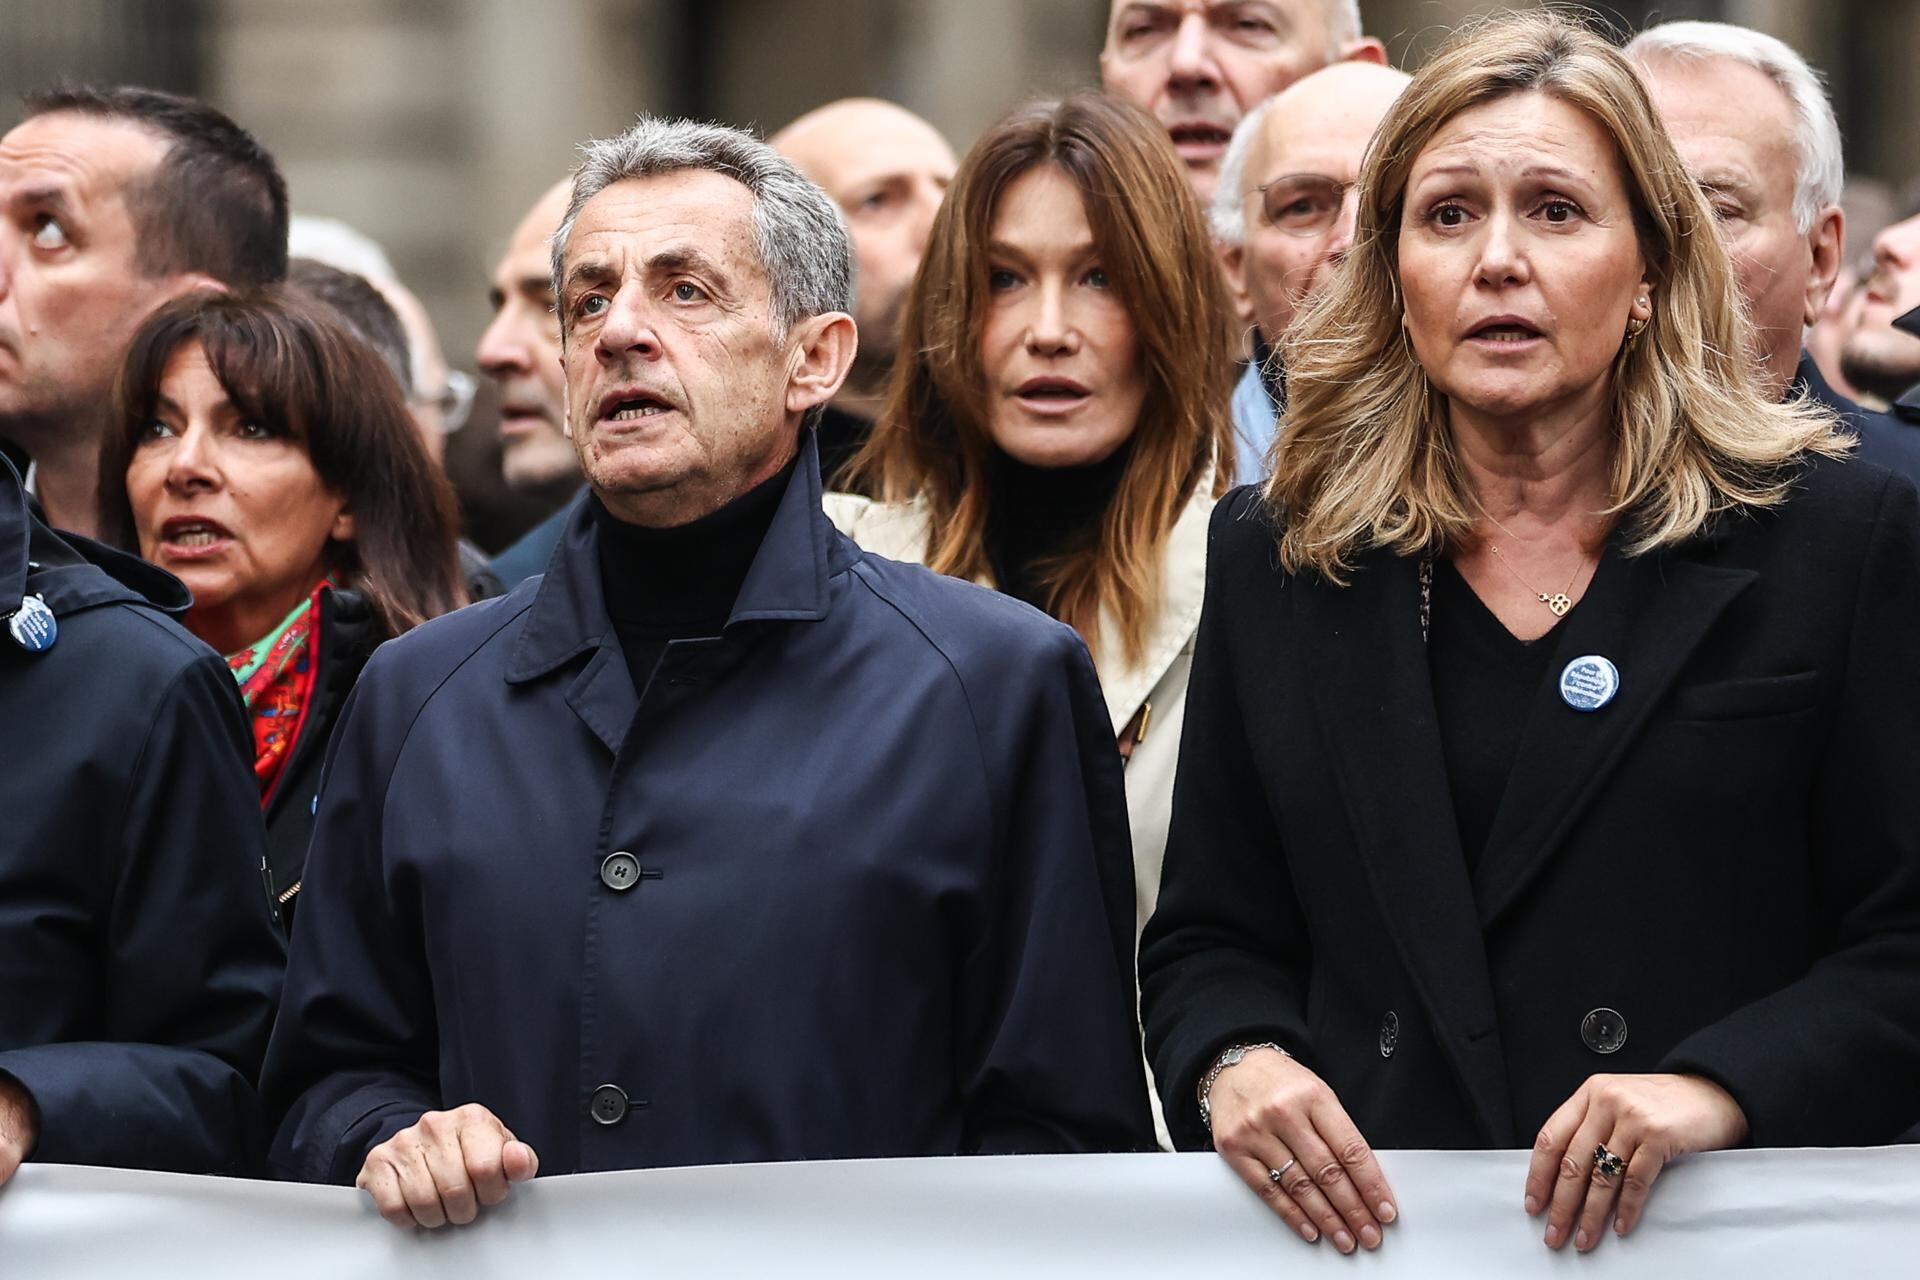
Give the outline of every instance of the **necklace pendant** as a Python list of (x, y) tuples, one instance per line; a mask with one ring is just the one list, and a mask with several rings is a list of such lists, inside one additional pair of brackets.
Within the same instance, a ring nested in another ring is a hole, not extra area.
[(1573, 602), (1567, 594), (1563, 592), (1548, 596), (1540, 596), (1542, 601), (1556, 617), (1564, 617), (1571, 609)]

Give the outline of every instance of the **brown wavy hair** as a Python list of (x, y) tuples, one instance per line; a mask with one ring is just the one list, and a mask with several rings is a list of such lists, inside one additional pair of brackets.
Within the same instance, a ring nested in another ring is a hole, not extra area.
[(129, 461), (154, 414), (166, 366), (181, 348), (198, 343), (225, 392), (248, 417), (301, 444), (323, 483), (343, 498), (354, 519), (354, 538), (328, 541), (324, 560), (341, 584), (363, 594), (389, 637), (467, 602), (458, 560), (458, 510), (450, 484), (426, 452), (394, 374), (372, 347), (349, 332), (332, 311), (280, 286), (253, 293), (192, 292), (158, 309), (135, 334), (116, 388), (117, 422), (103, 442), (98, 488), (103, 538), (138, 555), (139, 548), (126, 482)]
[(1505, 14), (1464, 28), (1417, 75), (1381, 123), (1362, 166), (1354, 245), (1335, 277), (1290, 328), (1280, 347), (1289, 399), (1264, 496), (1280, 527), (1280, 561), (1290, 573), (1310, 569), (1337, 583), (1359, 552), (1382, 546), (1404, 555), (1439, 552), (1470, 538), (1479, 511), (1452, 438), (1444, 397), (1433, 390), (1403, 333), (1397, 252), (1407, 183), (1417, 156), (1451, 119), (1470, 108), (1516, 93), (1543, 92), (1587, 113), (1612, 139), (1634, 212), (1640, 248), (1653, 278), (1653, 318), (1636, 342), (1624, 340), (1614, 366), (1612, 502), (1607, 514), (1624, 520), (1629, 555), (1686, 541), (1727, 511), (1772, 506), (1786, 499), (1800, 460), (1810, 453), (1839, 455), (1850, 446), (1828, 412), (1805, 399), (1779, 404), (1764, 391), (1752, 360), (1738, 283), (1712, 214), (1678, 155), (1637, 76), (1616, 47), (1568, 14), (1543, 10)]
[(1112, 610), (1130, 660), (1143, 649), (1159, 590), (1160, 548), (1197, 485), (1213, 470), (1212, 493), (1224, 492), (1231, 473), (1232, 312), (1200, 206), (1163, 126), (1138, 109), (1110, 98), (1087, 94), (1023, 106), (988, 131), (966, 155), (936, 219), (905, 310), (900, 348), (887, 399), (855, 470), (885, 501), (925, 500), (931, 517), (927, 564), (936, 571), (969, 579), (990, 574), (984, 537), (992, 501), (992, 458), (982, 341), (990, 296), (988, 246), (999, 198), (1017, 178), (1042, 165), (1056, 166), (1079, 190), (1102, 265), (1135, 328), (1147, 389), (1123, 474), (1097, 529), (1039, 569), (1047, 612), (1071, 625), (1093, 647), (1103, 606)]

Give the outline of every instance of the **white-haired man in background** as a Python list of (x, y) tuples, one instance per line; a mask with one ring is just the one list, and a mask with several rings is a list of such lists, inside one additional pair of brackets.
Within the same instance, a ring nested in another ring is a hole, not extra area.
[(1845, 221), (1840, 205), (1845, 165), (1838, 125), (1818, 75), (1797, 52), (1773, 36), (1730, 24), (1684, 21), (1653, 26), (1626, 46), (1674, 142), (1711, 205), (1730, 251), (1753, 324), (1753, 341), (1762, 376), (1779, 397), (1805, 392), (1835, 410), (1861, 438), (1860, 457), (1920, 478), (1920, 435), (1883, 415), (1867, 411), (1832, 390), (1803, 349), (1804, 330), (1818, 319), (1839, 273), (1844, 253)]
[(1165, 124), (1203, 204), (1212, 198), (1229, 141), (1238, 123), (1256, 104), (1324, 66), (1344, 60), (1386, 63), (1385, 47), (1378, 39), (1363, 35), (1358, 0), (1113, 0), (1100, 65), (1104, 90), (1147, 111)]
[(1254, 108), (1235, 130), (1208, 213), (1231, 289), (1252, 322), (1251, 359), (1233, 394), (1237, 483), (1254, 483), (1265, 476), (1265, 461), (1284, 402), (1284, 375), (1276, 352), (1297, 311), (1328, 280), (1351, 246), (1355, 222), (1357, 181), (1371, 135), (1410, 81), (1406, 73), (1374, 64), (1349, 62), (1329, 66), (1302, 79)]

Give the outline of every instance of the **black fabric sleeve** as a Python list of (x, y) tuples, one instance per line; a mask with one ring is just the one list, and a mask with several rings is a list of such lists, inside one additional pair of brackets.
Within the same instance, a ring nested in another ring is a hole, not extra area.
[(0, 1052), (0, 1073), (13, 1077), (31, 1094), (41, 1121), (32, 1159), (39, 1162), (114, 1166), (193, 1173), (250, 1174), (260, 1169), (264, 1134), (254, 1089), (280, 985), (282, 953), (262, 885), (264, 842), (248, 732), (233, 679), (224, 664), (210, 654), (184, 667), (159, 699), (126, 793), (111, 910), (96, 956), (105, 1002), (98, 1041), (46, 1044)]
[(382, 817), (391, 767), (410, 715), (397, 698), (380, 690), (381, 655), (377, 653), (350, 694), (328, 750), (302, 895), (300, 926), (293, 937), (282, 1009), (269, 1047), (261, 1092), (278, 1127), (271, 1154), (275, 1176), (290, 1180), (351, 1185), (370, 1149), (438, 1107), (436, 1026), (417, 914), (385, 873)]
[(985, 926), (965, 957), (957, 988), (969, 1151), (991, 1154), (1153, 1150), (1155, 1142), (1134, 1012), (1132, 855), (1120, 759), (1090, 659), (1076, 635), (1058, 627), (1048, 648), (1000, 695), (1020, 700), (980, 723), (985, 764), (1004, 803)]
[[(1278, 833), (1252, 754), (1246, 719), (1262, 712), (1240, 680), (1235, 650), (1235, 620), (1247, 610), (1277, 608), (1271, 525), (1253, 516), (1254, 492), (1246, 489), (1217, 506), (1210, 528), (1206, 591), (1189, 688), (1160, 897), (1141, 941), (1140, 978), (1146, 1043), (1172, 1138), (1180, 1149), (1209, 1149), (1212, 1141), (1200, 1121), (1195, 1090), (1200, 1077), (1222, 1049), (1233, 1043), (1274, 1041), (1311, 1065), (1312, 1047), (1307, 1043), (1305, 995), (1310, 956), (1307, 932)], [(1249, 665), (1271, 665), (1273, 655), (1249, 655)]]

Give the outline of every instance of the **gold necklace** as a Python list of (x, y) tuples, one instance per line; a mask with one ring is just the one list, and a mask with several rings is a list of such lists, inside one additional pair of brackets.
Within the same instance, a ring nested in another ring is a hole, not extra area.
[[(1558, 618), (1563, 617), (1569, 612), (1573, 604), (1570, 592), (1585, 565), (1584, 554), (1580, 559), (1563, 590), (1550, 594), (1541, 591), (1518, 572), (1496, 545), (1488, 542), (1489, 549), (1508, 571), (1517, 580)], [(1518, 541), (1517, 536), (1487, 510), (1475, 497), (1475, 501), (1484, 516), (1511, 539)]]
[(1489, 549), (1516, 579), (1557, 617), (1564, 617), (1574, 605), (1569, 593), (1584, 566), (1584, 562), (1577, 564), (1564, 590), (1550, 595), (1541, 591), (1519, 573), (1504, 556), (1497, 545), (1489, 543)]

